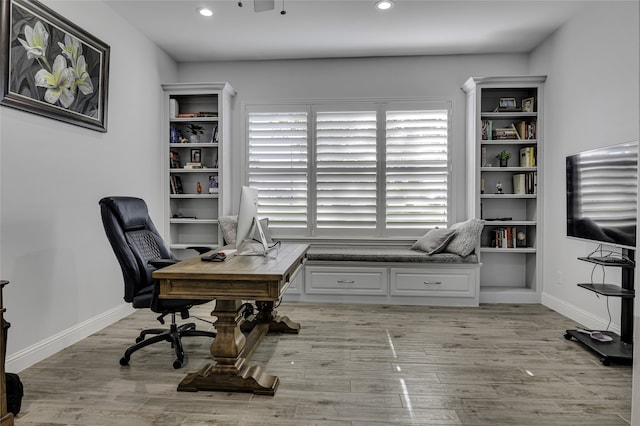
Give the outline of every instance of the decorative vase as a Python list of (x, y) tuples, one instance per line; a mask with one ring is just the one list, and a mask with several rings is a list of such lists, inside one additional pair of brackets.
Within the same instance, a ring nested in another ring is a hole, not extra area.
[(199, 143), (200, 141), (200, 136), (196, 134), (191, 134), (189, 137), (189, 142), (192, 143)]
[(500, 159), (500, 167), (507, 167), (508, 165), (508, 159)]

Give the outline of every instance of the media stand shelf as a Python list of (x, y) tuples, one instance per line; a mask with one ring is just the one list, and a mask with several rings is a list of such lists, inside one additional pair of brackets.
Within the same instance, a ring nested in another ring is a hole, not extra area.
[(635, 297), (634, 291), (625, 289), (619, 286), (610, 284), (601, 284), (583, 283), (579, 283), (578, 286), (602, 295), (614, 297), (631, 298)]
[[(612, 259), (604, 257), (578, 257), (579, 260), (604, 266), (621, 268), (622, 277), (621, 286), (610, 284), (579, 283), (578, 286), (587, 290), (609, 297), (621, 297), (621, 331), (620, 336), (612, 332), (606, 331), (601, 332), (613, 338), (611, 342), (603, 342), (593, 339), (590, 335), (574, 330), (566, 330), (565, 337), (569, 341), (572, 337), (580, 343), (601, 357), (602, 364), (608, 366), (612, 363), (631, 364), (633, 360), (633, 299), (635, 294), (634, 285), (634, 271), (635, 265), (633, 260), (625, 261), (618, 259)], [(634, 259), (634, 250), (623, 249), (622, 254), (625, 259)]]
[(603, 365), (608, 366), (613, 363), (624, 364), (632, 363), (633, 353), (633, 347), (632, 343), (627, 343), (621, 340), (621, 337), (612, 332), (606, 331), (601, 332), (613, 338), (611, 342), (601, 342), (591, 338), (589, 335), (573, 330), (566, 330), (565, 338), (569, 340), (573, 337), (580, 343), (601, 357), (601, 361)]

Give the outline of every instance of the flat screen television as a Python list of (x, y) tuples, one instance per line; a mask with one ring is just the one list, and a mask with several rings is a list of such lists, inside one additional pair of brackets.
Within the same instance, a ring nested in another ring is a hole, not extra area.
[(568, 237), (580, 239), (627, 249), (635, 249), (636, 243), (638, 180), (638, 141), (634, 141), (590, 150), (566, 156), (566, 231)]

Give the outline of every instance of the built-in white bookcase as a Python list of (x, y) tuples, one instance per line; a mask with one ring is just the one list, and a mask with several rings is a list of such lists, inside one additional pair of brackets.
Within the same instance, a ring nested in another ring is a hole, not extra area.
[[(543, 89), (546, 76), (518, 76), (514, 77), (497, 77), (469, 78), (463, 86), (467, 97), (467, 123), (468, 183), (468, 217), (483, 218), (486, 222), (481, 238), (480, 258), (482, 265), (480, 276), (480, 303), (539, 303), (541, 293), (541, 257), (538, 252), (541, 245), (542, 231), (543, 159), (544, 139), (543, 124)], [(507, 165), (501, 165), (497, 155), (504, 151), (510, 155)]]
[[(223, 242), (217, 218), (228, 213), (230, 206), (228, 190), (230, 169), (229, 153), (231, 122), (231, 99), (237, 92), (227, 83), (189, 83), (185, 84), (166, 84), (162, 86), (165, 94), (165, 130), (163, 144), (166, 148), (164, 161), (166, 200), (165, 238), (174, 254), (180, 258), (193, 256), (196, 252), (186, 249), (191, 246), (219, 247)], [(191, 131), (193, 127), (200, 129), (194, 139)]]

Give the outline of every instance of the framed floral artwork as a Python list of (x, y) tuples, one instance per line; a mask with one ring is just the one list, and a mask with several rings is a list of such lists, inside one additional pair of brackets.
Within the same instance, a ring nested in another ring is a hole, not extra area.
[(107, 132), (107, 104), (109, 59), (110, 47), (47, 7), (34, 0), (1, 0), (0, 8), (0, 105), (7, 106), (101, 132)]

